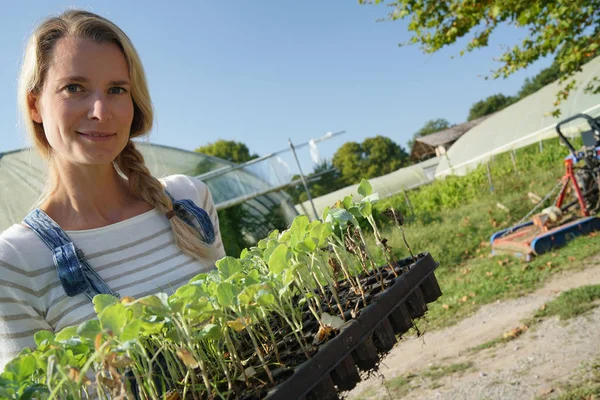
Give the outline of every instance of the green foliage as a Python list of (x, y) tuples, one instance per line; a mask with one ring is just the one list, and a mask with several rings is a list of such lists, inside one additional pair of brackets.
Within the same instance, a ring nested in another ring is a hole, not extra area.
[(473, 104), (469, 112), (467, 120), (470, 121), (493, 113), (501, 110), (517, 101), (517, 98), (510, 96), (506, 96), (499, 93), (490, 96)]
[(547, 85), (559, 79), (562, 75), (559, 65), (555, 61), (551, 66), (540, 71), (537, 75), (532, 78), (526, 78), (521, 88), (517, 94), (518, 98), (523, 98), (529, 95), (534, 93), (542, 88)]
[[(525, 2), (520, 0), (494, 1), (484, 2), (478, 1), (442, 2), (435, 0), (401, 0), (381, 1), (359, 0), (359, 3), (384, 3), (393, 9), (386, 18), (393, 21), (408, 19), (408, 29), (412, 35), (404, 45), (418, 45), (426, 53), (434, 53), (466, 36), (469, 40), (460, 55), (489, 45), (489, 38), (498, 27), (508, 24), (518, 28), (528, 29), (528, 35), (518, 44), (505, 50), (497, 59), (501, 65), (491, 73), (492, 78), (506, 77), (519, 70), (526, 68), (540, 58), (551, 54), (562, 73), (561, 82), (566, 82), (588, 61), (598, 54), (600, 44), (597, 39), (600, 33), (600, 0), (559, 0), (555, 1), (535, 0)], [(557, 94), (556, 106), (569, 95), (577, 83), (573, 78)], [(600, 92), (600, 86), (597, 79), (585, 88), (587, 92)], [(559, 111), (554, 109), (554, 115), (559, 116)]]
[[(316, 165), (312, 173), (310, 173), (307, 177), (309, 189), (313, 198), (315, 198), (332, 192), (345, 186), (340, 179), (341, 176), (339, 171), (333, 167), (333, 165), (330, 160), (323, 160), (320, 164)], [(300, 184), (287, 190), (295, 204), (301, 203), (308, 200), (308, 196), (304, 188), (303, 184)], [(291, 179), (295, 180), (300, 179), (300, 175), (296, 175)], [(328, 170), (330, 172), (323, 173)]]
[(259, 157), (257, 154), (251, 154), (247, 146), (243, 143), (235, 141), (221, 139), (203, 146), (198, 147), (195, 151), (237, 163), (243, 163)]
[(374, 137), (365, 139), (361, 144), (354, 142), (347, 142), (338, 149), (334, 155), (332, 161), (333, 165), (339, 170), (341, 175), (340, 180), (343, 186), (354, 184), (360, 182), (361, 178), (371, 178), (383, 175), (394, 171), (408, 164), (408, 155), (403, 147), (397, 144), (389, 138), (379, 135)]
[(564, 320), (578, 316), (597, 306), (594, 302), (600, 299), (600, 285), (588, 285), (569, 290), (562, 293), (555, 299), (548, 303), (543, 310), (538, 310), (535, 315), (536, 318), (542, 318), (557, 315), (559, 319)]
[[(372, 225), (371, 209), (377, 198), (368, 182), (363, 180), (359, 189), (364, 199), (357, 203), (348, 197), (324, 214), (325, 222), (309, 221), (306, 216), (298, 216), (286, 232), (273, 231), (256, 246), (242, 251), (239, 258), (226, 257), (216, 262), (216, 270), (197, 275), (170, 296), (160, 293), (136, 299), (129, 297), (118, 299), (108, 295), (97, 295), (93, 301), (97, 319), (70, 326), (57, 333), (39, 332), (35, 334), (36, 349), (24, 349), (18, 357), (8, 363), (0, 378), (0, 398), (25, 399), (35, 395), (37, 399), (88, 399), (91, 390), (102, 399), (131, 397), (131, 379), (135, 379), (139, 398), (161, 398), (162, 387), (171, 386), (183, 399), (191, 389), (200, 398), (224, 398), (237, 395), (235, 380), (245, 381), (244, 393), (265, 389), (265, 379), (275, 386), (270, 367), (295, 367), (300, 361), (296, 353), (292, 364), (280, 362), (279, 344), (293, 342), (308, 359), (316, 350), (316, 345), (308, 343), (303, 331), (307, 308), (317, 325), (338, 331), (356, 306), (350, 301), (342, 305), (336, 283), (342, 280), (348, 293), (361, 294), (364, 307), (368, 305), (363, 272), (380, 277), (382, 288), (386, 285), (358, 222), (366, 217)], [(251, 380), (258, 370), (265, 371), (265, 375)], [(347, 232), (349, 224), (355, 229)]]

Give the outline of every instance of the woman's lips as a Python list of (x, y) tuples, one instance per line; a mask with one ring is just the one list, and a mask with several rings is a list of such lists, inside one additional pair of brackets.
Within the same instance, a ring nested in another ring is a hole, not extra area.
[(78, 132), (78, 134), (86, 138), (87, 140), (101, 142), (107, 141), (113, 138), (117, 134), (113, 133), (108, 133), (102, 132), (91, 131), (87, 132)]

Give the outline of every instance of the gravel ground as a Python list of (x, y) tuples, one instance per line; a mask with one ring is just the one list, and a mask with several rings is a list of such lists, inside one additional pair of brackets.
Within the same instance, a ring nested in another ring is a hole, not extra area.
[[(600, 255), (586, 261), (585, 270), (566, 272), (556, 276), (546, 286), (527, 296), (484, 306), (474, 315), (448, 328), (428, 333), (422, 338), (408, 337), (399, 342), (384, 360), (380, 370), (382, 376), (369, 378), (359, 383), (354, 390), (346, 394), (349, 400), (402, 398), (397, 395), (391, 397), (383, 388), (382, 379), (391, 380), (399, 376), (418, 375), (408, 383), (409, 392), (404, 398), (417, 399), (533, 399), (537, 397), (553, 397), (560, 394), (560, 385), (573, 380), (580, 375), (582, 363), (600, 357), (600, 308), (568, 321), (560, 321), (556, 318), (550, 318), (528, 330), (512, 341), (475, 353), (466, 352), (470, 348), (500, 337), (505, 333), (520, 326), (522, 320), (530, 316), (544, 304), (557, 297), (562, 291), (585, 285), (600, 284)], [(434, 365), (448, 365), (471, 362), (472, 366), (466, 370), (434, 380), (423, 378), (419, 375)]]

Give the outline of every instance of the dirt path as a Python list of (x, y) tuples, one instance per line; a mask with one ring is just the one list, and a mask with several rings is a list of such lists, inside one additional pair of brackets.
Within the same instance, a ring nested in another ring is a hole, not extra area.
[[(547, 394), (577, 374), (582, 362), (600, 356), (600, 308), (582, 316), (563, 322), (553, 318), (548, 319), (510, 342), (474, 353), (466, 351), (471, 348), (502, 336), (506, 332), (521, 325), (521, 321), (530, 316), (544, 304), (557, 297), (560, 292), (584, 285), (600, 284), (600, 255), (586, 260), (583, 270), (562, 273), (553, 278), (546, 286), (527, 296), (484, 306), (474, 315), (449, 328), (427, 333), (422, 338), (410, 337), (404, 338), (384, 360), (380, 369), (383, 376), (370, 378), (362, 382), (348, 394), (348, 399), (390, 399), (389, 394), (381, 387), (384, 378), (389, 382), (400, 376), (419, 375), (434, 365), (473, 364), (463, 372), (436, 379), (433, 385), (430, 379), (415, 378), (404, 384), (409, 392), (407, 399), (530, 399)], [(392, 398), (400, 398), (396, 393)]]

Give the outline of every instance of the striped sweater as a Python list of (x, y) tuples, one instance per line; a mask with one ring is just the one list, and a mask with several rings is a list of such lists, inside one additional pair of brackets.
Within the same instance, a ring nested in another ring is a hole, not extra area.
[[(0, 369), (24, 347), (34, 347), (33, 334), (40, 330), (59, 331), (67, 326), (74, 325), (95, 317), (93, 306), (84, 294), (68, 298), (62, 288), (53, 262), (51, 250), (24, 224), (16, 224), (0, 234)], [(129, 219), (101, 228), (66, 232), (75, 244), (82, 249), (89, 263), (115, 292), (123, 296), (140, 297), (162, 291), (169, 294), (199, 273), (215, 267), (211, 261), (201, 262), (184, 254), (175, 244), (170, 224), (164, 215), (154, 209)], [(221, 257), (225, 255), (218, 225), (218, 219), (211, 195), (206, 185), (199, 180), (182, 175), (174, 175), (161, 179), (175, 199), (191, 199), (211, 216), (215, 229), (215, 244)]]

